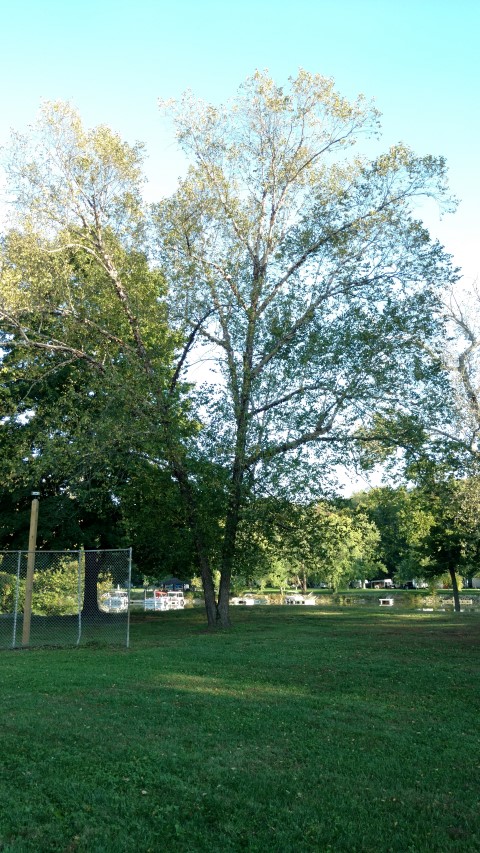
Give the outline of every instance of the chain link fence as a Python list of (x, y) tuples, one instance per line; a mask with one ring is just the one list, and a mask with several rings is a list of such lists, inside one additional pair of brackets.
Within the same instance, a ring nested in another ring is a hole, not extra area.
[(129, 610), (132, 556), (131, 549), (82, 551), (0, 551), (0, 648), (13, 648), (35, 646), (63, 646), (99, 643), (129, 646)]

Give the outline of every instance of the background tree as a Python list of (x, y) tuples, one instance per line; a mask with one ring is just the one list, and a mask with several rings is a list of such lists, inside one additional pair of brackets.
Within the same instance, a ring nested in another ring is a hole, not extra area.
[(53, 372), (64, 366), (82, 364), (99, 377), (100, 394), (135, 418), (136, 432), (131, 451), (142, 455), (158, 468), (167, 468), (181, 495), (184, 518), (189, 529), (204, 584), (209, 621), (216, 622), (214, 589), (209, 550), (211, 525), (206, 523), (205, 484), (199, 482), (198, 474), (209, 467), (196, 451), (194, 440), (200, 423), (189, 416), (182, 367), (203, 318), (184, 337), (170, 333), (166, 318), (164, 277), (147, 263), (147, 216), (141, 201), (141, 146), (130, 147), (104, 126), (85, 132), (77, 113), (65, 104), (46, 104), (38, 123), (27, 137), (15, 136), (7, 169), (14, 202), (13, 226), (3, 240), (0, 283), (0, 317), (3, 340), (17, 354), (27, 351), (44, 355), (38, 372)]
[(419, 550), (425, 560), (424, 573), (426, 577), (437, 577), (448, 572), (453, 592), (455, 611), (460, 612), (459, 589), (457, 575), (470, 576), (478, 571), (480, 555), (480, 480), (477, 476), (462, 480), (446, 479), (441, 472), (431, 467), (420, 488), (423, 499), (428, 505), (433, 517), (433, 522), (426, 536), (419, 544)]
[(480, 433), (480, 295), (477, 283), (467, 289), (461, 280), (456, 286), (451, 288), (444, 297), (443, 306), (450, 336), (448, 342), (441, 350), (439, 356), (440, 362), (449, 375), (452, 391), (454, 414), (451, 424), (446, 424), (439, 434), (439, 440), (445, 440), (457, 455), (459, 464), (463, 463), (464, 467), (477, 470), (480, 459), (479, 437)]
[(384, 562), (389, 575), (399, 584), (414, 578), (436, 580), (447, 574), (453, 591), (455, 609), (460, 610), (458, 575), (468, 577), (478, 573), (480, 562), (480, 482), (478, 477), (459, 479), (447, 476), (444, 468), (425, 457), (421, 470), (418, 463), (415, 469), (416, 485), (410, 488), (380, 488), (355, 495), (352, 499), (353, 504), (361, 507), (375, 523), (380, 535), (379, 555)]
[[(119, 449), (112, 423), (109, 432), (109, 454), (106, 454), (106, 436), (99, 435), (112, 417), (104, 400), (96, 397), (83, 365), (74, 369), (70, 365), (52, 373), (47, 371), (44, 378), (33, 382), (27, 357), (22, 359), (20, 375), (16, 377), (16, 365), (11, 352), (3, 358), (2, 388), (7, 389), (14, 385), (18, 400), (17, 405), (0, 423), (1, 490), (0, 548), (25, 548), (28, 538), (31, 492), (32, 488), (41, 492), (41, 513), (37, 546), (41, 550), (56, 550), (86, 547), (83, 615), (97, 615), (97, 581), (102, 568), (101, 557), (90, 550), (127, 546), (121, 509), (113, 488), (124, 475), (119, 466)], [(39, 376), (38, 357), (34, 360), (33, 373)], [(124, 455), (122, 469), (128, 459)]]
[(434, 515), (424, 495), (417, 489), (410, 489), (403, 486), (397, 488), (389, 487), (381, 487), (358, 493), (350, 499), (353, 506), (360, 507), (374, 524), (379, 533), (378, 553), (386, 574), (400, 583), (417, 578), (424, 578), (426, 570), (426, 558), (421, 549), (422, 544), (429, 533), (434, 521)]
[[(177, 341), (167, 328), (164, 277), (148, 266), (144, 207), (141, 201), (141, 146), (129, 147), (107, 128), (84, 131), (77, 113), (66, 104), (46, 104), (39, 121), (27, 137), (14, 136), (8, 166), (13, 197), (12, 226), (1, 243), (0, 278), (0, 341), (2, 356), (1, 393), (5, 417), (0, 426), (3, 446), (10, 446), (21, 435), (28, 464), (18, 478), (12, 469), (3, 498), (8, 502), (22, 488), (25, 495), (34, 487), (42, 489), (42, 530), (45, 542), (104, 546), (124, 541), (125, 527), (118, 496), (139, 479), (132, 474), (133, 465), (154, 467), (161, 474), (169, 465), (165, 447), (175, 445), (177, 430), (188, 436), (195, 427), (189, 427), (174, 355)], [(86, 596), (96, 608), (95, 580), (98, 566), (87, 572)], [(48, 498), (55, 502), (55, 512), (49, 525)], [(9, 461), (23, 460), (17, 451)]]
[[(168, 574), (175, 574), (187, 579), (196, 571), (195, 554), (183, 507), (164, 458), (154, 456), (159, 443), (152, 424), (147, 424), (142, 410), (128, 386), (121, 397), (118, 388), (111, 389), (81, 363), (49, 372), (36, 355), (22, 354), (20, 365), (15, 358), (15, 347), (4, 353), (1, 388), (5, 397), (17, 401), (0, 425), (0, 466), (2, 487), (0, 491), (0, 548), (25, 548), (28, 537), (31, 488), (41, 490), (41, 511), (38, 546), (42, 550), (85, 547), (86, 576), (83, 615), (97, 613), (97, 579), (103, 567), (90, 549), (134, 546), (134, 574), (153, 579)], [(209, 505), (211, 547), (215, 538), (215, 492), (212, 484), (212, 494), (204, 502)]]
[(278, 552), (305, 593), (308, 586), (326, 585), (335, 590), (357, 578), (368, 577), (384, 568), (378, 556), (379, 531), (362, 510), (353, 510), (347, 506), (339, 507), (336, 502), (326, 500), (304, 507), (291, 505), (279, 531)]
[[(389, 428), (396, 440), (389, 444), (381, 440), (386, 431), (382, 416), (378, 417), (362, 453), (362, 464), (366, 469), (380, 462), (391, 468), (395, 467), (394, 450), (399, 446), (407, 447), (407, 452), (401, 460), (401, 469), (422, 468), (428, 459), (448, 478), (477, 472), (479, 460), (480, 408), (480, 295), (477, 282), (468, 288), (461, 277), (455, 274), (442, 292), (439, 306), (446, 333), (435, 341), (418, 340), (419, 346), (426, 350), (431, 361), (431, 370), (437, 373), (439, 399), (435, 402), (432, 398), (421, 420), (411, 419), (402, 413)], [(380, 440), (375, 442), (375, 430)]]

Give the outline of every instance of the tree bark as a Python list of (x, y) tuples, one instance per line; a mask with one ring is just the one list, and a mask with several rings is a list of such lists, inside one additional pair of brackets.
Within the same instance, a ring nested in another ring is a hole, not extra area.
[[(236, 543), (243, 497), (243, 485), (246, 468), (246, 453), (248, 426), (248, 415), (252, 392), (252, 379), (254, 344), (258, 312), (258, 305), (265, 273), (265, 263), (261, 262), (257, 252), (253, 258), (252, 283), (248, 320), (243, 357), (243, 372), (240, 393), (234, 393), (235, 402), (236, 430), (235, 451), (232, 468), (230, 494), (225, 522), (225, 528), (222, 547), (221, 574), (217, 612), (219, 625), (223, 628), (230, 628), (229, 605), (230, 587), (236, 548)], [(235, 381), (235, 371), (231, 374), (232, 388)], [(232, 365), (234, 362), (233, 353), (230, 349)], [(224, 338), (229, 339), (228, 331)]]
[(222, 550), (221, 573), (217, 614), (219, 623), (222, 628), (227, 628), (231, 626), (229, 614), (229, 605), (230, 587), (235, 555), (237, 534), (239, 526), (244, 469), (238, 456), (234, 463), (230, 499), (226, 517), (225, 527)]
[(226, 520), (222, 552), (221, 572), (217, 612), (218, 623), (223, 628), (227, 628), (231, 626), (229, 614), (229, 606), (230, 588), (235, 551), (236, 539), (239, 521), (239, 505), (235, 499), (233, 504), (229, 509)]
[(204, 600), (208, 626), (209, 628), (213, 628), (217, 627), (217, 623), (218, 617), (214, 586), (210, 564), (206, 554), (201, 544), (196, 543), (197, 556), (199, 561), (204, 595)]
[(460, 603), (459, 592), (456, 575), (455, 569), (453, 567), (449, 567), (449, 572), (452, 584), (452, 588), (454, 601), (454, 612), (460, 612)]
[(94, 551), (86, 551), (84, 556), (85, 562), (84, 591), (83, 598), (82, 617), (92, 619), (96, 618), (101, 614), (98, 605), (98, 580), (100, 568), (100, 561), (98, 553)]
[(186, 519), (192, 533), (201, 576), (208, 627), (213, 628), (217, 627), (218, 614), (211, 566), (198, 515), (195, 495), (185, 467), (180, 457), (177, 449), (173, 447), (172, 442), (167, 442), (169, 457), (170, 469), (178, 485), (185, 509)]

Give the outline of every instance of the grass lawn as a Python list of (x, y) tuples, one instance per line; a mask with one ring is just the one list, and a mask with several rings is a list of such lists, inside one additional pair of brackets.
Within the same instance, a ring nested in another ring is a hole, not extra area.
[(188, 610), (132, 617), (130, 650), (97, 647), (6, 651), (0, 653), (0, 852), (5, 853), (127, 853), (154, 851), (282, 851), (376, 851), (480, 851), (479, 769), (480, 765), (479, 687), (480, 617), (474, 614), (395, 613), (382, 611), (265, 607), (234, 610), (235, 626), (229, 633), (208, 634), (201, 610)]
[[(44, 616), (32, 615), (31, 622), (30, 640), (29, 645), (34, 646), (48, 645), (52, 646), (67, 646), (76, 645), (79, 640), (81, 645), (101, 643), (126, 646), (127, 632), (127, 614), (102, 614), (92, 621), (83, 619), (79, 628), (78, 615), (64, 616)], [(19, 613), (15, 627), (13, 614), (0, 615), (0, 650), (12, 648), (14, 636), (16, 647), (22, 647), (23, 616)]]

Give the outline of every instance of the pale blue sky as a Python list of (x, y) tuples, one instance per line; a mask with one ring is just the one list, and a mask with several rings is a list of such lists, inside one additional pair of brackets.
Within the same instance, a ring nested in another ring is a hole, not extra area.
[(480, 0), (291, 0), (246, 0), (230, 4), (216, 0), (156, 0), (83, 0), (79, 3), (56, 0), (17, 0), (17, 5), (3, 0), (0, 22), (0, 143), (7, 141), (9, 127), (22, 128), (34, 118), (41, 99), (69, 99), (79, 108), (86, 124), (108, 123), (129, 141), (145, 140), (150, 157), (148, 167), (151, 198), (171, 191), (182, 165), (169, 130), (157, 107), (157, 97), (174, 97), (188, 87), (201, 97), (218, 103), (234, 94), (238, 84), (257, 68), (268, 68), (279, 83), (302, 67), (335, 78), (340, 93), (352, 97), (361, 92), (374, 99), (383, 113), (384, 146), (402, 139), (420, 153), (444, 154), (450, 164), (452, 190), (463, 200), (457, 214), (439, 222), (436, 211), (428, 210), (428, 225), (450, 250), (469, 281), (479, 274), (480, 178), (478, 155), (480, 132)]

